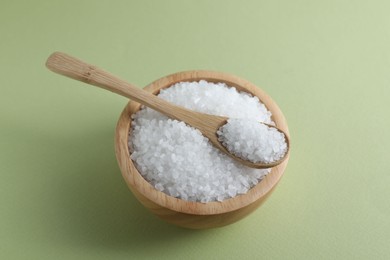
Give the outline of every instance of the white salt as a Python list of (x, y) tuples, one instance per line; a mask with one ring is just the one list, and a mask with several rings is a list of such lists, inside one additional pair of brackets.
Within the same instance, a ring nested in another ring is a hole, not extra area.
[(270, 127), (255, 120), (247, 119), (229, 119), (226, 124), (221, 127), (217, 133), (219, 141), (233, 154), (245, 160), (248, 160), (255, 163), (271, 163), (279, 160), (283, 158), (287, 151), (287, 145), (285, 135), (277, 130), (276, 128)]
[[(245, 193), (260, 181), (269, 173), (270, 169), (255, 169), (247, 167), (237, 162), (221, 152), (216, 148), (197, 130), (181, 122), (170, 119), (156, 111), (145, 107), (133, 115), (132, 128), (129, 140), (129, 149), (131, 153), (131, 158), (134, 162), (141, 175), (157, 189), (171, 196), (185, 200), (206, 203), (210, 201), (221, 201)], [(249, 119), (271, 124), (271, 114), (258, 98), (244, 92), (239, 92), (234, 88), (222, 83), (212, 83), (202, 80), (198, 82), (181, 82), (161, 91), (158, 96), (177, 105), (199, 112), (237, 118)]]

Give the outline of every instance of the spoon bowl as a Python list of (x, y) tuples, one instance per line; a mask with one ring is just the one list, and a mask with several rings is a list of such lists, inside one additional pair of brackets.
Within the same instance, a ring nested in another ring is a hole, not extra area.
[[(147, 181), (141, 175), (130, 158), (130, 154), (128, 145), (131, 131), (131, 116), (141, 109), (140, 99), (133, 98), (124, 109), (117, 123), (115, 147), (117, 160), (124, 179), (130, 189), (142, 204), (156, 215), (168, 222), (182, 227), (198, 229), (218, 227), (230, 224), (239, 220), (248, 215), (261, 205), (272, 192), (282, 176), (287, 165), (289, 157), (289, 149), (283, 160), (273, 167), (268, 175), (246, 193), (220, 202), (212, 202), (204, 203), (187, 201), (170, 196), (156, 189)], [(142, 99), (155, 100), (155, 96), (161, 90), (179, 82), (205, 80), (209, 82), (222, 82), (241, 91), (249, 93), (259, 98), (272, 114), (272, 119), (278, 129), (284, 133), (287, 141), (289, 141), (289, 132), (284, 116), (275, 102), (263, 91), (250, 82), (230, 74), (208, 71), (188, 71), (173, 74), (157, 80), (137, 92)], [(126, 96), (128, 83), (115, 79), (93, 66), (81, 62), (73, 58), (61, 53), (55, 53), (48, 60), (46, 65), (52, 70), (63, 75), (91, 84), (96, 85)], [(217, 139), (216, 132), (227, 119), (222, 117), (217, 117), (217, 122), (210, 131)], [(152, 104), (152, 108), (160, 109), (158, 105)], [(119, 88), (113, 89), (109, 87), (113, 84)], [(62, 64), (64, 58), (69, 60)], [(267, 164), (268, 167), (274, 166)]]

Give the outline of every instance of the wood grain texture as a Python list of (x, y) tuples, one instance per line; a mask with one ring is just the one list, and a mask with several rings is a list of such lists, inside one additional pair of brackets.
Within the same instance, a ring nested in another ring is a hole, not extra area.
[[(259, 183), (251, 189), (246, 194), (240, 195), (222, 202), (211, 202), (207, 203), (191, 202), (175, 198), (157, 190), (143, 178), (134, 165), (130, 157), (128, 146), (129, 138), (129, 131), (131, 131), (131, 115), (140, 109), (140, 104), (132, 101), (130, 101), (123, 111), (118, 121), (116, 132), (116, 156), (124, 179), (129, 187), (136, 197), (145, 207), (164, 220), (170, 223), (187, 228), (200, 229), (218, 227), (230, 224), (241, 219), (251, 213), (262, 204), (271, 193), (282, 176), (288, 163), (289, 153), (287, 155), (285, 160), (280, 164), (272, 168), (270, 173)], [(173, 74), (154, 81), (143, 89), (155, 95), (161, 90), (181, 81), (197, 81), (203, 79), (212, 82), (224, 82), (230, 86), (234, 86), (240, 91), (248, 92), (258, 97), (273, 114), (272, 119), (276, 124), (279, 129), (283, 130), (286, 135), (289, 136), (289, 130), (284, 116), (275, 102), (262, 90), (250, 82), (235, 76), (224, 73), (207, 71), (188, 71)]]
[[(138, 88), (127, 82), (93, 65), (87, 63), (81, 60), (64, 53), (59, 52), (55, 52), (47, 60), (46, 65), (49, 69), (59, 74), (96, 86), (100, 87), (118, 94), (127, 97), (177, 120), (182, 121), (196, 128), (205, 136), (210, 140), (213, 145), (232, 158), (247, 166), (255, 168), (267, 168), (275, 166), (281, 163), (287, 157), (285, 156), (278, 160), (270, 163), (264, 163), (260, 162), (256, 163), (246, 160), (240, 158), (231, 153), (222, 145), (218, 139), (217, 132), (221, 126), (225, 124), (228, 118), (226, 117), (212, 115), (196, 112), (173, 104), (155, 96), (148, 92)], [(287, 149), (289, 149), (289, 138), (281, 129), (275, 128), (286, 135)], [(230, 80), (229, 76), (222, 75), (221, 80)], [(210, 79), (214, 76), (212, 72), (208, 72), (211, 75), (207, 75)], [(274, 128), (275, 126), (267, 125)], [(170, 78), (174, 79), (174, 75)]]

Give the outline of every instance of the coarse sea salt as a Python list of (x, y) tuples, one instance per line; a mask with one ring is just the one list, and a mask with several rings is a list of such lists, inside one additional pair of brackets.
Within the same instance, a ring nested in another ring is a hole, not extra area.
[[(261, 180), (269, 173), (271, 169), (258, 169), (250, 168), (239, 163), (221, 152), (216, 148), (196, 129), (189, 126), (182, 122), (170, 119), (164, 115), (147, 107), (144, 107), (132, 116), (132, 128), (129, 134), (129, 148), (131, 157), (141, 175), (157, 189), (171, 196), (190, 201), (206, 202), (215, 201), (222, 201), (240, 194), (244, 194)], [(166, 89), (161, 90), (158, 96), (163, 99), (178, 105), (199, 112), (235, 118), (249, 119), (270, 124), (274, 124), (271, 120), (271, 113), (257, 98), (245, 92), (238, 92), (234, 87), (230, 87), (223, 83), (213, 83), (202, 80), (198, 82), (179, 82)]]
[(220, 127), (217, 133), (219, 141), (226, 147), (228, 151), (242, 159), (250, 161), (254, 163), (273, 163), (283, 158), (287, 151), (287, 145), (285, 135), (277, 130), (276, 128), (270, 127), (257, 121), (249, 119), (228, 119), (227, 123)]

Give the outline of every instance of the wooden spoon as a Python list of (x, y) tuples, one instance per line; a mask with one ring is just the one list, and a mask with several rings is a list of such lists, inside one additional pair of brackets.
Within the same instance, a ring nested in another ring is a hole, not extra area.
[[(166, 101), (127, 82), (118, 78), (111, 74), (90, 64), (61, 52), (54, 52), (47, 60), (46, 64), (47, 68), (57, 73), (86, 83), (100, 87), (136, 101), (142, 104), (166, 115), (171, 118), (184, 122), (191, 126), (196, 128), (206, 137), (210, 140), (213, 145), (232, 158), (247, 166), (254, 168), (268, 168), (273, 167), (281, 163), (286, 158), (288, 151), (286, 152), (284, 157), (277, 161), (270, 163), (255, 163), (240, 158), (231, 153), (222, 145), (218, 139), (217, 132), (219, 128), (227, 122), (227, 117), (211, 115), (197, 112), (178, 106)], [(287, 135), (281, 130), (275, 127), (279, 132), (283, 133), (286, 139), (288, 149), (289, 149), (289, 141)], [(267, 125), (271, 127), (275, 126)]]

